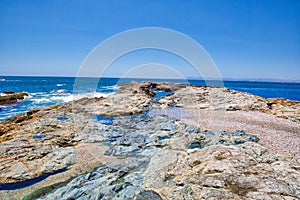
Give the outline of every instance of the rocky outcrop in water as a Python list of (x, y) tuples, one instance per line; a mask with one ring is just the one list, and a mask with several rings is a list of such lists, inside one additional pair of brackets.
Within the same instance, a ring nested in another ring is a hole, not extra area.
[(23, 100), (25, 97), (30, 96), (25, 92), (18, 92), (4, 91), (3, 95), (0, 96), (0, 105), (9, 104), (14, 104), (18, 102), (18, 100)]
[(18, 100), (22, 100), (26, 97), (29, 96), (27, 93), (23, 92), (16, 92), (8, 91), (4, 91), (3, 94), (5, 95), (1, 95), (0, 98), (0, 105), (10, 104), (14, 104), (17, 103)]
[(37, 121), (41, 119), (42, 118), (47, 118), (48, 115), (54, 112), (55, 112), (56, 108), (61, 108), (61, 106), (55, 105), (56, 106), (42, 107), (38, 107), (30, 109), (24, 114), (19, 114), (12, 118), (7, 120), (0, 123), (0, 143), (3, 142), (7, 141), (11, 139), (15, 136), (14, 132), (17, 132), (27, 125)]

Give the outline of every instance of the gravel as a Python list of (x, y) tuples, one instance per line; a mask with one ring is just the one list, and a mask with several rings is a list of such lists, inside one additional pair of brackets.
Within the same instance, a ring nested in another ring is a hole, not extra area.
[(244, 130), (248, 134), (252, 134), (260, 138), (258, 143), (268, 148), (272, 152), (278, 155), (300, 158), (300, 124), (291, 121), (286, 119), (278, 118), (273, 115), (259, 112), (243, 111), (216, 111), (196, 109), (192, 110), (183, 110), (182, 108), (177, 110), (173, 109), (169, 110), (167, 109), (160, 111), (166, 114), (181, 119), (182, 122), (199, 126), (203, 130), (224, 130), (229, 131)]

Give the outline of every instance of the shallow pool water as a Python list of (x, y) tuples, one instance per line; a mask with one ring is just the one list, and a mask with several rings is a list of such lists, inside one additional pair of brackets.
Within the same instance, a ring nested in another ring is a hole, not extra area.
[(43, 135), (33, 135), (32, 138), (35, 139), (42, 139), (46, 137), (48, 135), (45, 134), (41, 134)]
[(194, 144), (190, 144), (188, 148), (189, 149), (194, 149), (198, 148), (201, 149), (205, 147), (205, 146), (202, 145), (198, 143), (192, 143)]
[(57, 117), (57, 120), (64, 121), (69, 119), (66, 117)]
[(164, 97), (168, 95), (174, 94), (174, 92), (170, 91), (172, 92), (167, 92), (163, 90), (154, 90), (154, 91), (156, 94), (154, 98), (159, 98)]
[(0, 190), (12, 190), (21, 189), (30, 186), (39, 182), (45, 179), (50, 176), (60, 173), (64, 172), (68, 169), (64, 168), (62, 169), (61, 169), (48, 173), (45, 174), (36, 178), (35, 178), (25, 181), (19, 183), (9, 184), (0, 184)]
[(161, 140), (169, 139), (173, 136), (167, 135), (163, 136), (159, 136), (158, 139)]
[(116, 119), (114, 118), (108, 117), (97, 115), (96, 115), (91, 118), (95, 119), (102, 124), (107, 125), (112, 125), (114, 120)]

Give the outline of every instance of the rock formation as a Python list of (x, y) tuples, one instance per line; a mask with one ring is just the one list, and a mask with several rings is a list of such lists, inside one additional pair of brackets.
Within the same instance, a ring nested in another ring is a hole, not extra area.
[(29, 96), (27, 93), (23, 92), (16, 92), (8, 91), (4, 91), (0, 97), (0, 105), (9, 104), (13, 104), (17, 103), (18, 100), (23, 100), (25, 97)]
[[(0, 124), (0, 190), (3, 199), (8, 199), (15, 191), (9, 191), (7, 188), (23, 182), (29, 181), (58, 170), (62, 170), (57, 179), (51, 184), (47, 183), (44, 188), (38, 188), (34, 185), (18, 189), (26, 199), (94, 199), (254, 199), (298, 199), (300, 195), (300, 157), (283, 157), (275, 155), (266, 148), (256, 143), (260, 139), (241, 130), (234, 131), (212, 130), (202, 130), (194, 125), (183, 123), (179, 117), (171, 117), (154, 111), (162, 108), (185, 109), (221, 110), (225, 112), (238, 110), (264, 112), (299, 123), (299, 103), (281, 99), (265, 99), (249, 94), (218, 87), (205, 87), (165, 83), (133, 83), (120, 85), (121, 92), (100, 98), (85, 98), (57, 106), (31, 109), (25, 114), (19, 115)], [(99, 160), (93, 165), (89, 163), (79, 163), (78, 159), (81, 155), (79, 150), (83, 145), (92, 158), (82, 158), (90, 161)], [(64, 179), (64, 174), (68, 173), (73, 169), (70, 180)], [(159, 91), (167, 92), (165, 96), (157, 97)], [(80, 172), (77, 168), (87, 168)], [(23, 196), (15, 196), (16, 200)]]

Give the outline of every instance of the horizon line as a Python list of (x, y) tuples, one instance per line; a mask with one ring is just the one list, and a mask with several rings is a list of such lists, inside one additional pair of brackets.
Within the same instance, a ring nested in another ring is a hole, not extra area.
[[(286, 79), (266, 78), (223, 78), (220, 80), (225, 81), (239, 81), (258, 82), (266, 82), (285, 83), (300, 83), (300, 80)], [(0, 79), (2, 77), (40, 77), (59, 78), (99, 78), (101, 77), (83, 76), (72, 76), (64, 75), (66, 76), (50, 75), (0, 75)], [(124, 79), (151, 79), (156, 80), (154, 79), (167, 80), (183, 80), (185, 79), (175, 78), (159, 78), (139, 77), (127, 77), (123, 78), (121, 77), (106, 76), (100, 78), (105, 78)], [(208, 81), (220, 81), (219, 79), (211, 78), (204, 79), (199, 77), (186, 77), (187, 80), (191, 80)]]

